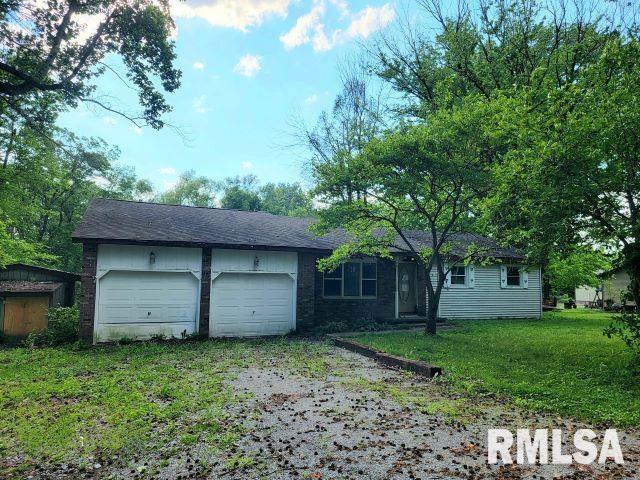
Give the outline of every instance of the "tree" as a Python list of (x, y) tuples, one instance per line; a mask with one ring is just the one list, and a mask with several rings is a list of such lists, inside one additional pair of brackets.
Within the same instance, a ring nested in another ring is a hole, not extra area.
[(20, 261), (40, 263), (72, 270), (78, 269), (80, 265), (80, 246), (71, 242), (71, 234), (91, 198), (101, 196), (120, 198), (132, 198), (140, 194), (138, 188), (145, 187), (145, 182), (138, 181), (132, 171), (127, 171), (126, 180), (119, 169), (113, 170), (113, 165), (119, 154), (117, 149), (109, 148), (102, 140), (81, 138), (61, 129), (51, 132), (52, 140), (44, 139), (26, 126), (16, 131), (16, 145), (6, 164), (0, 165), (0, 249), (4, 253), (2, 261)]
[[(361, 153), (365, 147), (381, 130), (383, 123), (382, 107), (378, 98), (370, 94), (366, 76), (354, 67), (345, 68), (342, 74), (342, 89), (336, 98), (330, 112), (322, 112), (314, 128), (308, 128), (302, 121), (293, 126), (296, 130), (294, 135), (298, 138), (298, 142), (308, 149), (311, 154), (307, 167), (313, 177), (315, 170), (326, 165), (338, 168), (344, 168), (347, 163)], [(359, 193), (353, 184), (347, 180), (339, 198), (348, 200), (360, 197)]]
[(545, 264), (552, 257), (586, 241), (619, 249), (632, 276), (634, 296), (638, 299), (640, 287), (637, 219), (638, 215), (636, 106), (637, 96), (637, 4), (614, 1), (596, 5), (583, 1), (482, 1), (477, 4), (421, 0), (425, 13), (438, 26), (432, 36), (408, 20), (399, 37), (383, 36), (369, 48), (372, 69), (406, 100), (395, 109), (400, 122), (429, 123), (432, 114), (461, 106), (470, 95), (489, 103), (494, 114), (481, 127), (496, 146), (495, 187), (480, 209), (485, 230), (499, 240), (525, 249), (530, 258)]
[[(3, 110), (8, 110), (35, 129), (39, 122), (30, 106), (34, 102), (44, 101), (66, 107), (74, 107), (80, 102), (88, 102), (127, 118), (138, 125), (145, 123), (155, 128), (163, 127), (162, 115), (171, 110), (156, 85), (170, 93), (179, 87), (181, 72), (172, 66), (175, 59), (174, 44), (170, 38), (173, 25), (167, 0), (89, 0), (80, 2), (76, 0), (37, 2), (19, 0), (0, 3), (0, 37), (4, 46), (0, 55), (0, 98)], [(118, 55), (126, 69), (126, 76), (137, 91), (143, 111), (139, 114), (130, 114), (110, 105), (95, 95), (95, 87), (91, 81), (108, 69), (124, 82), (119, 73), (103, 60), (110, 54)], [(154, 82), (154, 75), (160, 82)]]
[(176, 185), (158, 196), (155, 201), (161, 203), (184, 205), (210, 207), (215, 205), (216, 197), (216, 183), (212, 180), (203, 176), (197, 176), (192, 169), (181, 174)]
[(596, 60), (583, 67), (573, 83), (560, 89), (548, 89), (544, 102), (534, 101), (527, 91), (513, 98), (509, 105), (489, 123), (506, 138), (507, 152), (496, 169), (497, 188), (489, 199), (485, 212), (496, 231), (524, 244), (528, 239), (550, 258), (574, 244), (587, 243), (606, 246), (618, 253), (631, 278), (631, 291), (635, 301), (640, 301), (640, 159), (638, 155), (640, 120), (640, 80), (640, 46), (636, 38), (614, 38), (608, 41)]
[(272, 183), (267, 183), (259, 188), (258, 193), (262, 210), (277, 215), (302, 216), (306, 216), (310, 215), (313, 209), (311, 198), (308, 193), (303, 190), (299, 183), (280, 183), (276, 184)]
[[(316, 192), (329, 206), (318, 211), (320, 222), (315, 227), (315, 232), (324, 233), (334, 228), (345, 228), (349, 241), (320, 262), (320, 268), (331, 269), (351, 256), (360, 254), (390, 257), (394, 250), (411, 253), (425, 270), (428, 302), (426, 331), (435, 335), (438, 306), (445, 279), (454, 264), (485, 260), (490, 246), (482, 238), (467, 234), (474, 208), (491, 184), (492, 147), (482, 139), (480, 126), (487, 114), (481, 102), (468, 107), (440, 112), (431, 116), (428, 125), (409, 126), (371, 141), (362, 153), (339, 163), (327, 162), (315, 167)], [(350, 188), (359, 193), (357, 199), (343, 194)], [(413, 228), (424, 230), (429, 234), (416, 233)]]
[(12, 235), (10, 227), (0, 220), (0, 269), (11, 263), (19, 263), (36, 264), (56, 262), (58, 259), (49, 253), (44, 245), (26, 241)]
[(406, 119), (425, 119), (433, 112), (459, 104), (468, 94), (478, 94), (489, 101), (498, 92), (513, 92), (523, 87), (538, 93), (537, 100), (543, 99), (547, 89), (540, 86), (556, 88), (572, 84), (583, 67), (596, 59), (609, 38), (617, 35), (616, 27), (622, 27), (634, 7), (613, 0), (598, 8), (582, 0), (558, 0), (551, 2), (536, 0), (491, 0), (447, 2), (440, 0), (418, 0), (430, 24), (425, 26), (408, 19), (397, 35), (383, 35), (367, 49), (371, 62), (370, 68), (382, 79), (390, 84), (405, 100), (395, 111)]
[(558, 296), (565, 294), (574, 297), (576, 288), (584, 286), (594, 287), (599, 287), (602, 281), (598, 275), (603, 272), (611, 269), (611, 264), (610, 260), (603, 252), (595, 250), (589, 247), (577, 247), (572, 250), (563, 254), (559, 253), (554, 253), (549, 260), (546, 271), (547, 280), (554, 295)]

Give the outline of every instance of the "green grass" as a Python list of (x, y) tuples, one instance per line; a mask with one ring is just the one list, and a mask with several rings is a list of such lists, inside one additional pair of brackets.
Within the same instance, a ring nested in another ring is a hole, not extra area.
[(546, 314), (542, 320), (501, 320), (457, 322), (461, 327), (454, 330), (443, 330), (434, 338), (418, 333), (361, 334), (356, 340), (395, 355), (426, 361), (444, 368), (446, 377), (453, 389), (471, 396), (486, 393), (498, 394), (527, 409), (566, 415), (578, 420), (622, 426), (640, 426), (640, 379), (628, 370), (631, 354), (620, 340), (607, 338), (602, 334), (603, 328), (611, 322), (608, 314), (574, 310), (555, 314)]
[[(76, 465), (102, 457), (109, 458), (117, 454), (123, 461), (165, 448), (169, 441), (177, 440), (182, 447), (204, 442), (214, 451), (228, 446), (242, 430), (242, 418), (233, 418), (231, 406), (247, 397), (233, 393), (226, 381), (233, 377), (235, 368), (271, 364), (277, 359), (278, 365), (302, 374), (317, 377), (327, 373), (329, 367), (317, 358), (324, 358), (328, 345), (271, 340), (250, 342), (217, 341), (174, 343), (143, 343), (78, 350), (70, 348), (0, 348), (0, 474), (43, 463), (69, 462)], [(6, 458), (21, 458), (17, 465), (7, 463)]]

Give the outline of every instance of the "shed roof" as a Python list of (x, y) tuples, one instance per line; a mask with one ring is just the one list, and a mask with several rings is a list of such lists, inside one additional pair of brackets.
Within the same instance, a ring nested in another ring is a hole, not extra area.
[(64, 283), (58, 282), (41, 282), (19, 281), (0, 281), (0, 294), (17, 293), (49, 293), (53, 292), (65, 284)]
[[(345, 243), (348, 238), (343, 230), (337, 229), (323, 236), (316, 236), (308, 230), (314, 219), (275, 215), (265, 212), (174, 205), (106, 199), (93, 199), (73, 235), (73, 240), (79, 242), (123, 243), (208, 246), (216, 247), (263, 248), (298, 250), (330, 251)], [(471, 233), (462, 233), (455, 236), (461, 250), (472, 243), (486, 246), (487, 255), (501, 258), (520, 259), (525, 258), (518, 250), (510, 248), (500, 248), (493, 240)], [(429, 246), (431, 241), (431, 234), (423, 231), (410, 231), (407, 235), (409, 240), (416, 249)]]
[(1, 270), (23, 270), (36, 272), (41, 273), (48, 274), (61, 280), (66, 281), (78, 281), (82, 278), (79, 274), (62, 270), (45, 267), (22, 263), (15, 263), (6, 265), (4, 269), (0, 269)]

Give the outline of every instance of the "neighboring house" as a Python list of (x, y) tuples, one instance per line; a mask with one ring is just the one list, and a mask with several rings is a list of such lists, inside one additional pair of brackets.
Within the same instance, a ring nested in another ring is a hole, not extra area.
[[(627, 292), (631, 282), (628, 272), (622, 267), (618, 267), (602, 274), (603, 281), (603, 297), (605, 305), (622, 305), (622, 292)], [(626, 300), (626, 304), (629, 306), (635, 306), (635, 302), (631, 300)]]
[(53, 269), (23, 264), (11, 264), (0, 270), (0, 332), (8, 336), (24, 336), (32, 332), (37, 332), (43, 330), (47, 327), (47, 312), (49, 308), (57, 306), (71, 306), (74, 302), (74, 296), (75, 282), (80, 280), (80, 275)]
[(579, 287), (575, 289), (575, 300), (577, 305), (587, 306), (587, 305), (591, 306), (593, 304), (598, 300), (602, 300), (601, 293), (599, 296), (596, 288), (589, 286), (585, 285)]
[[(601, 306), (604, 300), (604, 307), (619, 306), (622, 304), (622, 293), (627, 292), (630, 284), (630, 279), (629, 275), (624, 268), (619, 267), (606, 272), (599, 272), (598, 274), (602, 281), (601, 288), (597, 290), (593, 287), (585, 286), (580, 287), (575, 290), (576, 304), (582, 304), (591, 306), (597, 304)], [(626, 299), (626, 305), (631, 307), (635, 306), (635, 302), (630, 299)]]
[[(98, 199), (91, 203), (73, 235), (74, 241), (83, 243), (83, 259), (80, 331), (84, 341), (93, 343), (128, 338), (148, 338), (155, 335), (179, 337), (194, 334), (205, 336), (250, 336), (283, 334), (296, 329), (305, 330), (327, 323), (397, 319), (406, 316), (424, 316), (426, 309), (426, 288), (424, 271), (411, 256), (398, 251), (391, 258), (355, 258), (334, 271), (323, 273), (316, 268), (316, 261), (345, 242), (345, 234), (339, 230), (318, 238), (308, 231), (311, 219), (278, 216), (266, 213)], [(455, 268), (442, 295), (439, 314), (443, 318), (539, 317), (541, 312), (539, 267), (524, 267), (522, 255), (513, 249), (500, 249), (487, 239), (472, 234), (459, 237), (459, 243), (484, 243), (490, 256), (503, 262), (487, 266), (468, 265)], [(416, 247), (428, 245), (430, 237), (426, 232), (411, 232), (410, 238)]]

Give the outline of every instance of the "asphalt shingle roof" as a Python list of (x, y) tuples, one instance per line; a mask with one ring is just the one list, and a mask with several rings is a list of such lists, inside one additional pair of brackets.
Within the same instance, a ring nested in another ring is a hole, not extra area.
[(15, 293), (48, 293), (56, 290), (63, 285), (63, 283), (55, 282), (41, 282), (19, 281), (0, 281), (0, 294)]
[[(347, 236), (342, 230), (336, 230), (319, 238), (308, 230), (314, 219), (274, 215), (269, 213), (127, 201), (107, 199), (93, 199), (73, 235), (74, 241), (83, 242), (94, 241), (181, 245), (233, 246), (249, 248), (270, 248), (329, 251), (345, 243)], [(462, 247), (472, 242), (486, 244), (493, 256), (507, 258), (523, 258), (515, 249), (499, 249), (491, 240), (472, 234), (460, 234), (458, 238)], [(408, 234), (416, 247), (429, 245), (431, 237), (427, 232), (413, 231)]]

